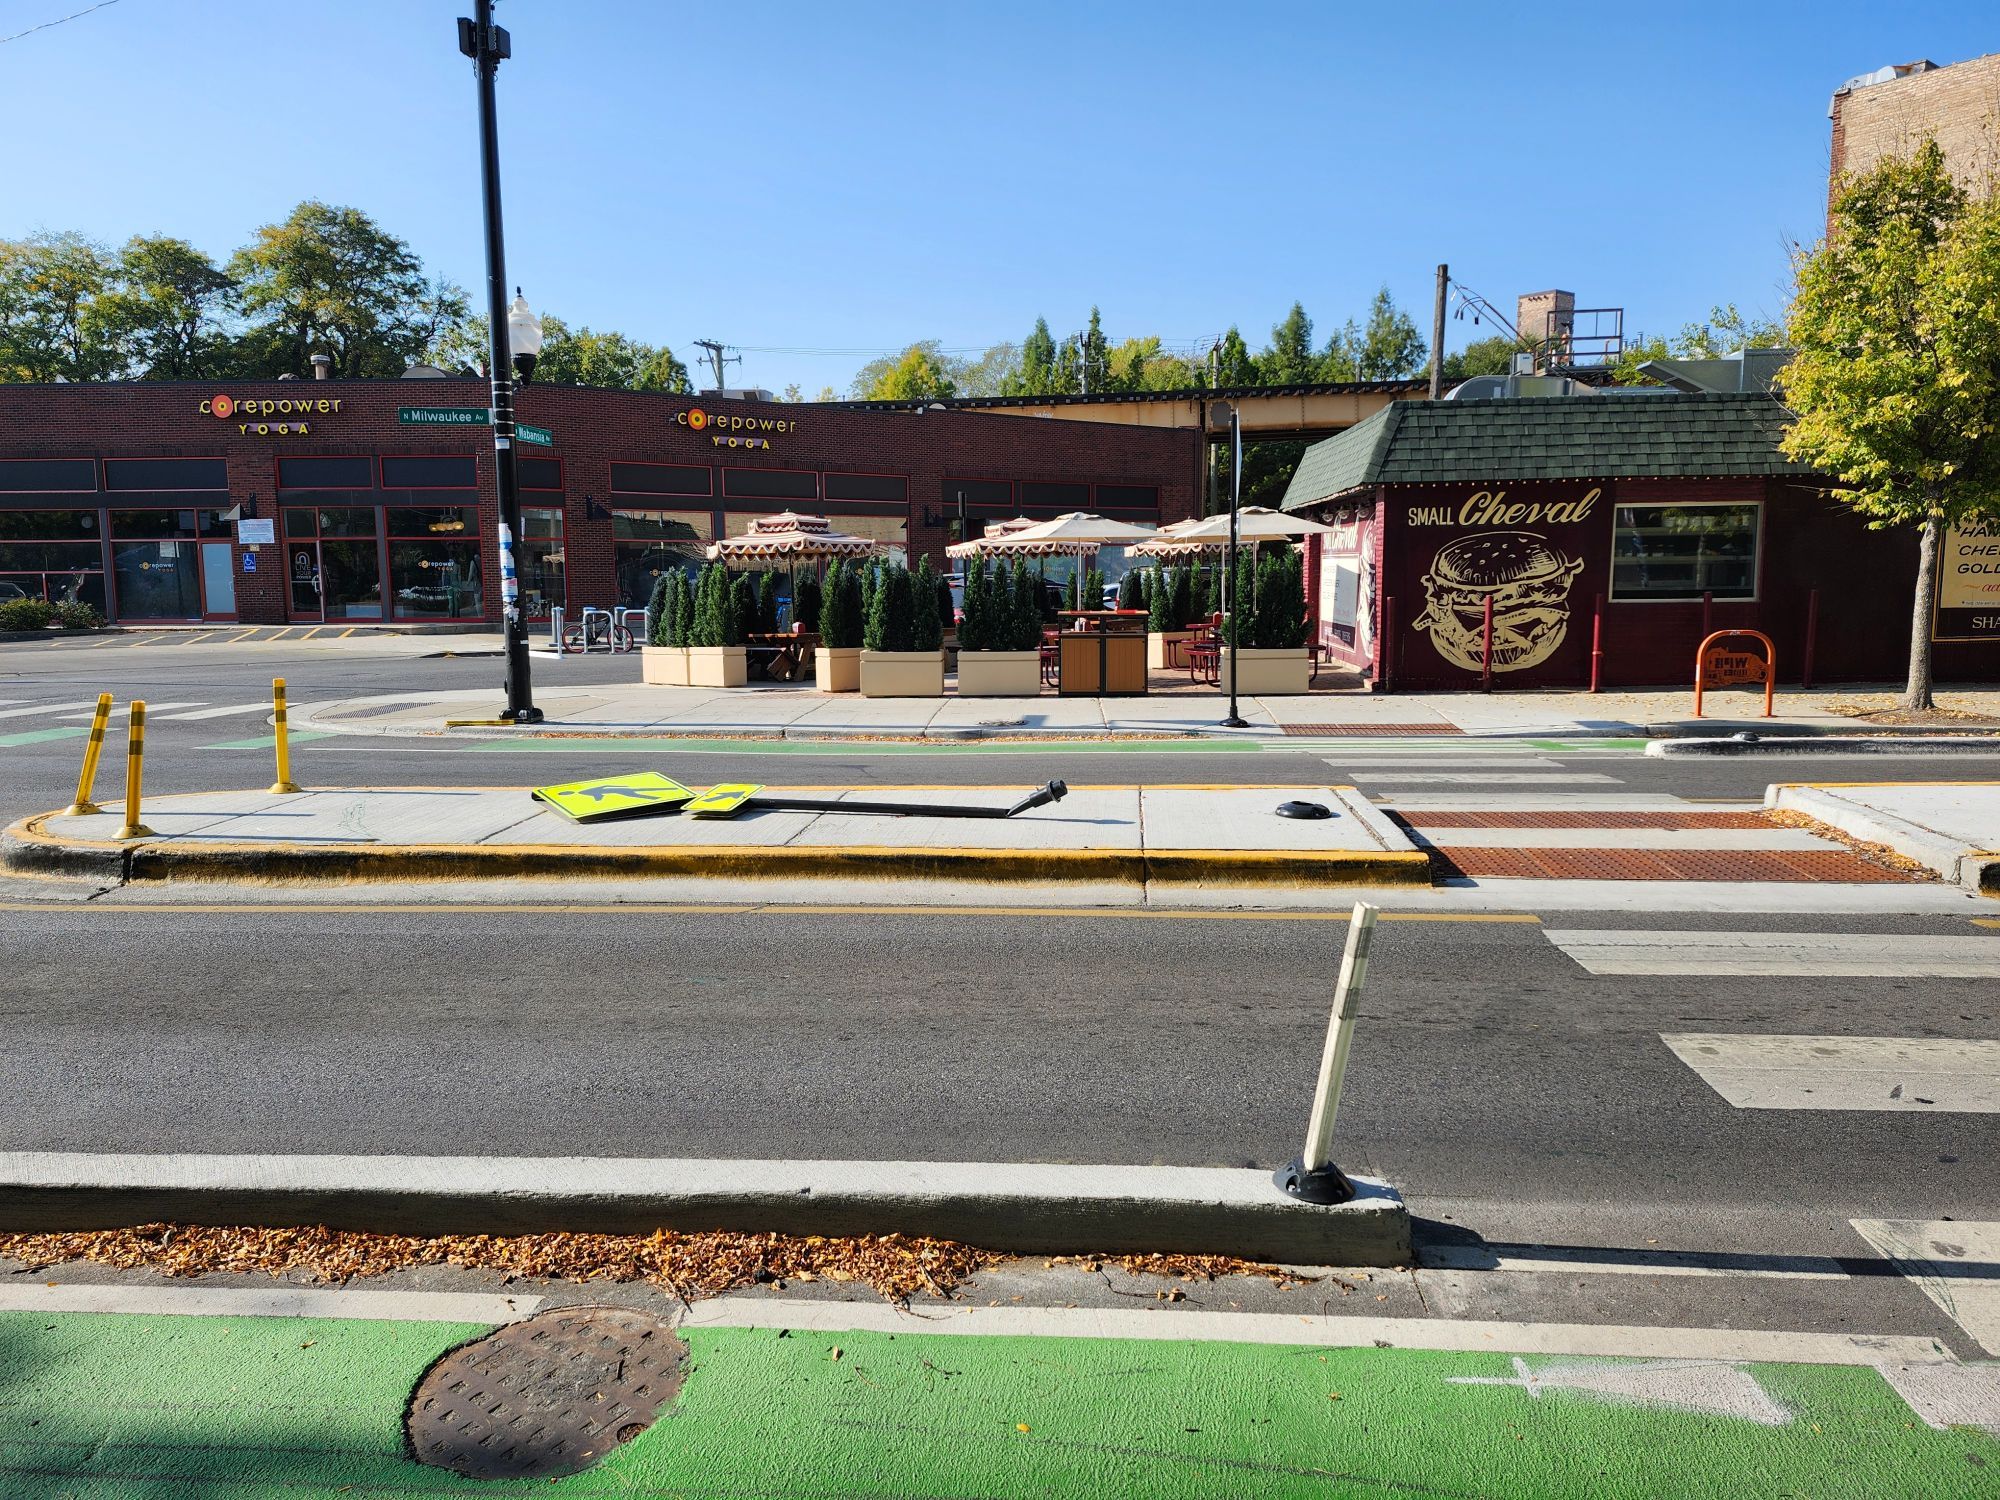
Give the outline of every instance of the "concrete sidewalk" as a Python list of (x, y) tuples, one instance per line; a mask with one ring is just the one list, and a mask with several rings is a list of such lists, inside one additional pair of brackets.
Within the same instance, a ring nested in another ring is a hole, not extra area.
[(1882, 844), (1936, 872), (1944, 879), (1989, 896), (2000, 896), (2000, 782), (1937, 782), (1933, 783), (1800, 784), (1771, 786), (1766, 795), (1766, 806), (1806, 814), (1857, 839)]
[[(778, 684), (732, 689), (682, 688), (627, 683), (563, 686), (560, 668), (539, 671), (536, 702), (548, 716), (541, 726), (519, 727), (492, 721), (502, 701), (497, 688), (368, 696), (296, 705), (291, 720), (301, 730), (355, 734), (505, 738), (542, 735), (645, 737), (686, 735), (815, 739), (864, 738), (950, 740), (1017, 737), (1268, 738), (1279, 736), (1629, 738), (1727, 734), (1747, 729), (1769, 736), (1896, 732), (1834, 709), (1866, 707), (1873, 701), (1849, 692), (1782, 692), (1774, 719), (1750, 718), (1760, 704), (1744, 693), (1711, 694), (1709, 716), (1696, 721), (1689, 692), (1523, 692), (1387, 695), (1348, 691), (1240, 699), (1247, 729), (1223, 729), (1226, 700), (1211, 692), (1167, 691), (1136, 698), (1063, 697), (1048, 692), (1032, 698), (867, 698)], [(2000, 693), (1949, 694), (1967, 712), (1991, 713), (2000, 723)]]
[[(150, 835), (119, 843), (120, 815), (37, 816), (7, 830), (3, 864), (14, 871), (130, 881), (219, 880), (301, 883), (383, 880), (453, 881), (536, 877), (658, 879), (712, 899), (725, 886), (753, 890), (765, 882), (913, 883), (931, 896), (942, 886), (1056, 885), (1078, 899), (1119, 905), (1175, 890), (1225, 902), (1265, 889), (1315, 891), (1338, 885), (1428, 885), (1431, 865), (1395, 822), (1350, 787), (1079, 786), (1062, 801), (1005, 820), (751, 809), (730, 820), (667, 815), (579, 826), (530, 798), (527, 788), (321, 789), (287, 795), (252, 790), (149, 798), (141, 813)], [(893, 787), (769, 787), (783, 793), (865, 803), (899, 799), (1006, 808), (1034, 787)], [(1275, 807), (1295, 797), (1325, 804), (1335, 815), (1314, 821), (1279, 817)]]

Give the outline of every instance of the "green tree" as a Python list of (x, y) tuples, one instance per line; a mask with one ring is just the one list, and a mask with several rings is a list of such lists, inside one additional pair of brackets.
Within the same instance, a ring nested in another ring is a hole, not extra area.
[(1102, 331), (1099, 308), (1093, 304), (1086, 329), (1076, 336), (1080, 390), (1094, 392), (1109, 389), (1111, 371), (1109, 343)]
[(39, 234), (22, 241), (0, 241), (0, 379), (41, 382), (101, 380), (119, 372), (118, 349), (98, 314), (100, 302), (114, 276), (114, 264), (101, 248), (76, 233)]
[(1141, 566), (1128, 569), (1121, 581), (1119, 592), (1119, 609), (1124, 610), (1148, 610), (1149, 569)]
[(1048, 394), (1055, 390), (1057, 348), (1045, 318), (1038, 317), (1033, 330), (1021, 345), (1018, 366), (1003, 386), (1001, 394), (1018, 395), (1037, 395)]
[(1498, 335), (1469, 342), (1463, 349), (1447, 355), (1444, 360), (1443, 381), (1448, 388), (1478, 375), (1506, 375), (1511, 373), (1513, 355), (1522, 349), (1522, 345), (1508, 336)]
[(1256, 359), (1258, 383), (1266, 385), (1293, 385), (1310, 383), (1321, 379), (1321, 358), (1313, 348), (1313, 322), (1296, 300), (1285, 318), (1272, 328), (1270, 345)]
[(1927, 140), (1908, 158), (1888, 158), (1839, 188), (1824, 241), (1800, 260), (1789, 324), (1796, 355), (1779, 377), (1793, 418), (1784, 440), (1786, 453), (1836, 480), (1832, 497), (1866, 517), (1871, 527), (1917, 526), (1920, 540), (1904, 707), (1915, 712), (1932, 708), (1931, 624), (1941, 532), (1958, 521), (2000, 515), (2000, 199), (1969, 197), (1953, 180), (1935, 140)]
[(1424, 367), (1428, 347), (1410, 316), (1398, 308), (1385, 284), (1380, 287), (1371, 304), (1368, 318), (1361, 332), (1355, 359), (1355, 378), (1366, 380), (1392, 379), (1410, 376)]
[[(909, 576), (912, 612), (909, 650), (918, 651), (934, 651), (941, 648), (944, 628), (943, 620), (953, 613), (948, 588), (934, 570), (928, 556), (922, 556)], [(943, 590), (942, 611), (939, 600), (941, 586)]]
[(405, 242), (383, 230), (361, 210), (309, 200), (299, 205), (283, 223), (261, 226), (251, 243), (233, 255), (227, 271), (242, 287), (242, 307), (253, 323), (244, 350), (255, 374), (310, 377), (310, 355), (319, 351), (332, 356), (335, 373), (345, 377), (394, 377), (438, 343), (448, 328), (467, 319), (466, 294), (446, 281), (428, 281), (418, 259)]
[(114, 284), (95, 299), (93, 316), (108, 343), (115, 347), (121, 372), (151, 380), (190, 380), (232, 375), (234, 350), (227, 325), (235, 310), (236, 285), (231, 277), (202, 252), (182, 239), (138, 236), (128, 241), (116, 259)]
[(1152, 633), (1161, 633), (1181, 628), (1173, 617), (1175, 592), (1182, 587), (1179, 574), (1184, 570), (1162, 564), (1154, 581), (1150, 594), (1148, 628)]
[(681, 577), (681, 583), (672, 596), (674, 607), (674, 623), (669, 644), (686, 646), (694, 644), (695, 620), (697, 590), (682, 568), (676, 566), (674, 571)]
[(863, 374), (870, 376), (865, 387), (858, 376), (855, 393), (859, 400), (913, 400), (948, 399), (956, 395), (956, 387), (937, 341), (930, 340), (910, 345), (888, 367), (869, 374), (874, 367), (865, 367)]
[(1215, 361), (1215, 388), (1222, 389), (1252, 387), (1261, 383), (1258, 365), (1237, 327), (1232, 325), (1222, 337)]
[(989, 643), (995, 632), (988, 611), (988, 593), (987, 589), (988, 565), (985, 559), (975, 557), (967, 560), (963, 572), (963, 616), (958, 629), (958, 644), (962, 651), (979, 651), (997, 649)]
[(1034, 649), (1041, 641), (1044, 622), (1043, 589), (1038, 575), (1030, 573), (1024, 558), (1017, 557), (1013, 561), (1010, 584), (1015, 613), (1016, 649)]
[(777, 632), (779, 610), (777, 580), (775, 572), (766, 571), (759, 576), (756, 585), (756, 619), (758, 632), (769, 634)]
[(861, 645), (863, 629), (861, 579), (864, 568), (837, 559), (826, 573), (825, 594), (820, 623), (822, 639), (828, 648), (853, 648)]
[(822, 590), (820, 582), (811, 571), (794, 573), (792, 619), (802, 632), (815, 633), (819, 630), (822, 606)]
[(913, 643), (915, 624), (911, 575), (907, 569), (898, 565), (889, 565), (882, 568), (870, 599), (863, 642), (866, 649), (877, 651), (906, 652), (916, 649)]
[(731, 645), (741, 644), (747, 637), (760, 629), (757, 586), (750, 574), (738, 574), (729, 580), (728, 604), (734, 635), (725, 643)]
[(1095, 567), (1090, 567), (1083, 573), (1082, 599), (1081, 608), (1087, 610), (1102, 610), (1104, 606), (1104, 577), (1101, 571)]
[(995, 396), (1009, 393), (1013, 381), (1021, 365), (1022, 353), (1018, 346), (1010, 342), (1001, 342), (988, 348), (975, 360), (952, 360), (947, 363), (957, 394), (961, 396)]
[(675, 644), (670, 638), (674, 615), (672, 580), (678, 576), (679, 569), (668, 569), (657, 576), (648, 600), (646, 612), (646, 638), (648, 643), (658, 646), (669, 646)]
[(1625, 341), (1619, 358), (1611, 364), (1614, 382), (1623, 385), (1657, 384), (1641, 367), (1648, 362), (1670, 358), (1693, 359), (1718, 358), (1740, 349), (1781, 347), (1787, 342), (1784, 324), (1743, 314), (1733, 302), (1712, 308), (1707, 322), (1685, 324), (1673, 340), (1659, 335), (1638, 334)]

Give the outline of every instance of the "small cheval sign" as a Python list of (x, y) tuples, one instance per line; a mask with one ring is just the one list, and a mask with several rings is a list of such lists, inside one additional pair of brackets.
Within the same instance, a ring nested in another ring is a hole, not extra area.
[[(1698, 646), (1694, 695), (1694, 717), (1701, 718), (1705, 689), (1761, 682), (1764, 688), (1764, 718), (1772, 717), (1775, 680), (1775, 648), (1768, 635), (1752, 630), (1727, 630), (1711, 633)], [(1761, 643), (1762, 655), (1749, 648), (1752, 641)]]

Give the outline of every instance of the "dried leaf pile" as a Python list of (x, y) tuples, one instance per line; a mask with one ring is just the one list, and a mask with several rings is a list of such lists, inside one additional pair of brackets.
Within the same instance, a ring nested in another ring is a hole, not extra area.
[[(893, 1302), (919, 1295), (949, 1296), (970, 1276), (1013, 1257), (956, 1242), (898, 1235), (835, 1237), (660, 1230), (644, 1236), (576, 1233), (418, 1237), (310, 1227), (296, 1228), (216, 1227), (152, 1224), (136, 1228), (39, 1234), (0, 1234), (0, 1259), (18, 1262), (31, 1271), (77, 1261), (185, 1278), (211, 1274), (264, 1274), (331, 1283), (385, 1275), (414, 1266), (445, 1266), (502, 1272), (512, 1277), (576, 1281), (649, 1282), (685, 1299), (759, 1284), (826, 1281), (866, 1284)], [(1283, 1286), (1302, 1280), (1279, 1268), (1212, 1255), (1130, 1255), (1121, 1257), (1054, 1257), (1047, 1262), (1095, 1271), (1110, 1263), (1131, 1274), (1200, 1282), (1241, 1274), (1264, 1276)]]
[(648, 1281), (680, 1296), (709, 1295), (761, 1283), (826, 1280), (865, 1283), (893, 1301), (924, 1293), (946, 1296), (968, 1276), (1007, 1257), (953, 1242), (894, 1235), (846, 1238), (722, 1232), (683, 1233), (661, 1230), (645, 1236), (574, 1233), (416, 1237), (310, 1227), (281, 1229), (153, 1224), (130, 1229), (42, 1234), (0, 1234), (0, 1258), (22, 1261), (32, 1271), (75, 1260), (184, 1277), (216, 1273), (259, 1273), (328, 1282), (378, 1276), (421, 1265), (502, 1271), (512, 1276), (566, 1280)]
[(1764, 812), (1768, 820), (1781, 826), (1805, 831), (1839, 844), (1870, 862), (1901, 873), (1933, 881), (1938, 878), (1934, 870), (1884, 844), (1860, 839), (1805, 813), (1790, 809), (1775, 809)]

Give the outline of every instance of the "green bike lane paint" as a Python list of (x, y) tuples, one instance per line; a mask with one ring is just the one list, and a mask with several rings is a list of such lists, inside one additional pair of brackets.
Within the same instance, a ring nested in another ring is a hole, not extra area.
[(15, 1500), (76, 1496), (517, 1495), (1003, 1496), (1258, 1497), (1300, 1496), (1543, 1497), (1774, 1495), (1971, 1497), (2000, 1487), (2000, 1439), (1983, 1430), (1927, 1426), (1881, 1374), (1868, 1366), (1566, 1357), (1199, 1341), (690, 1327), (687, 1383), (657, 1421), (588, 1470), (557, 1480), (475, 1481), (408, 1458), (402, 1424), (412, 1388), (442, 1353), (490, 1331), (486, 1324), (311, 1318), (58, 1313), (0, 1313), (0, 1492)]

